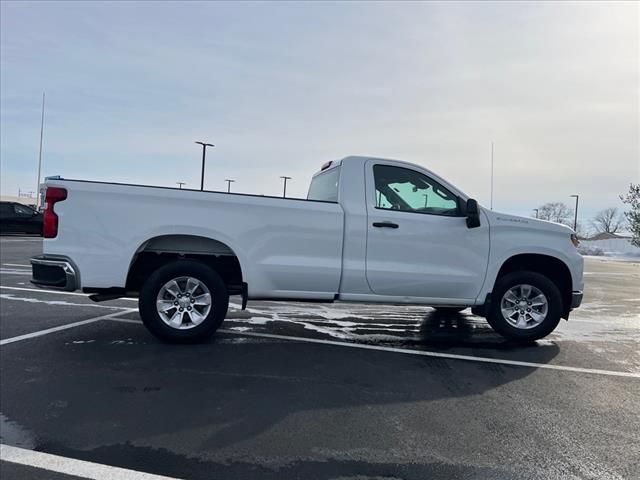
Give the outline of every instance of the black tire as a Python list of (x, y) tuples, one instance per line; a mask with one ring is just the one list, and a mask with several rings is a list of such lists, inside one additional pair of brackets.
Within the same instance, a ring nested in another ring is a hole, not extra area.
[[(521, 343), (529, 343), (549, 335), (557, 326), (562, 316), (563, 306), (561, 294), (557, 286), (547, 277), (539, 273), (528, 271), (519, 271), (507, 274), (498, 279), (491, 295), (492, 300), (487, 317), (488, 322), (496, 332), (509, 340)], [(546, 296), (548, 303), (547, 315), (540, 324), (530, 329), (520, 329), (510, 324), (503, 316), (500, 305), (503, 295), (511, 288), (520, 284), (532, 285), (537, 288)]]
[(464, 311), (464, 310), (469, 307), (463, 306), (455, 307), (435, 306), (437, 307), (433, 307), (436, 311), (444, 313), (458, 313)]
[[(141, 289), (139, 299), (139, 311), (144, 324), (153, 335), (162, 340), (173, 343), (191, 343), (205, 340), (212, 336), (222, 323), (228, 310), (228, 291), (223, 281), (217, 273), (202, 263), (191, 260), (179, 260), (160, 267), (147, 278)], [(210, 311), (202, 322), (196, 326), (188, 329), (178, 329), (170, 326), (163, 321), (156, 308), (156, 300), (161, 288), (170, 280), (183, 276), (187, 276), (195, 278), (205, 284), (209, 290), (213, 299)]]

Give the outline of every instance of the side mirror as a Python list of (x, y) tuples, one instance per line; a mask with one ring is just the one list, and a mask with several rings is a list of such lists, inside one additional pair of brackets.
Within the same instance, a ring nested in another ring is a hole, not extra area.
[(468, 199), (466, 205), (466, 211), (467, 217), (466, 222), (468, 228), (476, 228), (481, 225), (480, 220), (479, 209), (477, 201), (474, 199)]

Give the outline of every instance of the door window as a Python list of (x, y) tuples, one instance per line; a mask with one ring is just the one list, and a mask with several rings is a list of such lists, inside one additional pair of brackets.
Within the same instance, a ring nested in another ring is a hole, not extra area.
[(406, 168), (383, 165), (374, 165), (374, 175), (376, 194), (376, 208), (449, 216), (459, 216), (458, 197), (432, 179), (416, 171)]

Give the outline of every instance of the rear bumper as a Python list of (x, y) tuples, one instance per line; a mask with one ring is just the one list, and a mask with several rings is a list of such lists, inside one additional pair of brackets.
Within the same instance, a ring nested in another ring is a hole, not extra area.
[(31, 257), (32, 273), (31, 283), (39, 287), (56, 289), (68, 291), (73, 291), (79, 288), (79, 279), (77, 269), (69, 259), (65, 257), (56, 257), (44, 255)]
[(574, 291), (576, 292), (572, 292), (571, 309), (577, 308), (581, 305), (583, 297), (583, 292), (581, 291)]

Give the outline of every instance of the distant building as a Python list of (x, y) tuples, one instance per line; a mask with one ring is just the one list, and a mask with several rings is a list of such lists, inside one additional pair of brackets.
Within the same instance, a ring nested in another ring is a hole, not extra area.
[(600, 233), (588, 239), (581, 241), (580, 251), (585, 255), (602, 255), (619, 257), (640, 258), (640, 248), (631, 244), (632, 234), (624, 232), (615, 234), (607, 233)]
[(601, 232), (591, 237), (584, 239), (590, 241), (607, 240), (616, 239), (628, 239), (633, 236), (629, 233), (625, 232), (615, 233)]

